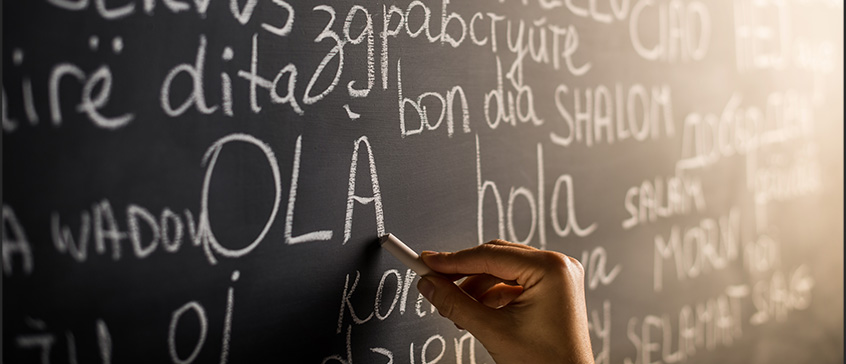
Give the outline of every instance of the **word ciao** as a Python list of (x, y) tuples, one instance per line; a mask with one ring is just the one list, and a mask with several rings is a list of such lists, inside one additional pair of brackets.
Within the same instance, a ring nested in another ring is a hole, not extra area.
[[(654, 0), (639, 0), (632, 6), (629, 27), (631, 43), (637, 54), (647, 60), (668, 62), (673, 63), (704, 60), (709, 48), (711, 35), (711, 21), (708, 7), (702, 1), (690, 1), (674, 0), (656, 5)], [(644, 31), (641, 26), (640, 19), (644, 12), (650, 12), (658, 18), (657, 31), (652, 31), (649, 37), (641, 37)], [(651, 47), (645, 44), (644, 38), (655, 38), (659, 40)]]
[[(648, 60), (672, 63), (703, 60), (708, 51), (711, 38), (711, 23), (710, 12), (704, 2), (675, 0), (666, 1), (644, 0), (610, 0), (607, 5), (600, 5), (598, 0), (581, 1), (565, 0), (538, 0), (538, 5), (543, 9), (555, 9), (564, 7), (573, 15), (589, 19), (601, 24), (607, 24), (628, 19), (631, 45), (640, 57)], [(658, 39), (651, 47), (646, 44), (646, 39)], [(644, 19), (657, 21), (643, 27)], [(527, 0), (523, 0), (523, 4), (527, 4)]]

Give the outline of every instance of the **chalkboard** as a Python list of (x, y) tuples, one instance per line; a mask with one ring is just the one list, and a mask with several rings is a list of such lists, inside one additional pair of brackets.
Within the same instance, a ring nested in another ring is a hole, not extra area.
[(597, 363), (843, 363), (843, 2), (830, 0), (570, 0), (406, 1), (387, 2), (254, 0), (8, 0), (3, 2), (2, 107), (2, 359), (11, 363), (493, 363), (482, 344), (438, 314), (416, 291), (417, 276), (376, 245), (377, 236), (391, 232), (417, 250), (455, 251), (499, 238), (572, 255), (584, 265), (591, 340)]

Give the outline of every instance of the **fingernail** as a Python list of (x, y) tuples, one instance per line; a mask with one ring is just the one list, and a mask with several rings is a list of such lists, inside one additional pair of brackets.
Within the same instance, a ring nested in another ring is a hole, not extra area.
[(436, 260), (440, 253), (432, 251), (422, 251), (420, 254), (420, 260), (421, 258), (424, 262), (433, 263), (434, 263), (433, 260)]
[(421, 277), (417, 285), (418, 290), (425, 298), (431, 302), (431, 298), (434, 292), (435, 287), (432, 281), (425, 277)]

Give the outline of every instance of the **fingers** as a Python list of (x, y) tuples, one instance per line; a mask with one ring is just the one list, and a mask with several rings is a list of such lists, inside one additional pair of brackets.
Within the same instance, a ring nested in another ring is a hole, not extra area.
[(438, 309), (441, 315), (451, 320), (457, 325), (474, 333), (490, 332), (499, 320), (496, 311), (478, 302), (469, 296), (457, 286), (449, 280), (434, 276), (421, 277), (417, 287), (421, 294)]
[(464, 280), (459, 286), (465, 292), (472, 297), (476, 298), (477, 300), (492, 287), (497, 284), (503, 282), (503, 279), (487, 274), (476, 275), (471, 276)]
[(514, 246), (501, 243), (485, 244), (453, 253), (439, 253), (423, 252), (421, 256), (424, 262), (432, 269), (445, 274), (462, 274), (466, 275), (481, 274), (488, 274), (506, 280), (515, 281), (527, 289), (543, 275), (542, 269), (537, 266), (537, 254), (545, 253), (538, 250)]
[(491, 244), (495, 245), (508, 246), (527, 250), (534, 251), (539, 250), (535, 248), (524, 244), (520, 244), (507, 241), (499, 239), (495, 239), (488, 242), (485, 244)]
[[(485, 243), (488, 244), (518, 248), (530, 251), (537, 251), (537, 249), (523, 244), (514, 243), (499, 239), (495, 239)], [(462, 274), (457, 273), (453, 274), (441, 274), (452, 281), (456, 281), (462, 278), (469, 277), (475, 277)], [(420, 255), (426, 255), (439, 254), (438, 252), (430, 251), (423, 251)], [(491, 283), (488, 287), (484, 288), (479, 294), (483, 293), (495, 283)], [(464, 283), (458, 285), (466, 291)], [(497, 283), (502, 281), (500, 278)], [(475, 297), (478, 295), (470, 294)], [(510, 281), (515, 284), (517, 282)]]
[(486, 306), (497, 309), (507, 305), (513, 301), (524, 292), (521, 286), (506, 285), (508, 284), (501, 283), (494, 286), (477, 299), (478, 301)]

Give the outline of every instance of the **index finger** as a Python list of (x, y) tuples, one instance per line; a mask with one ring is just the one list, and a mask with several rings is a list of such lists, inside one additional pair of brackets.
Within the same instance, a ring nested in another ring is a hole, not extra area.
[(484, 244), (475, 247), (452, 253), (425, 253), (421, 256), (427, 266), (436, 271), (446, 274), (460, 274), (464, 275), (481, 274), (488, 274), (506, 280), (515, 281), (525, 288), (532, 286), (542, 275), (542, 265), (538, 263), (542, 257), (543, 251), (533, 251), (506, 245), (490, 244)]

